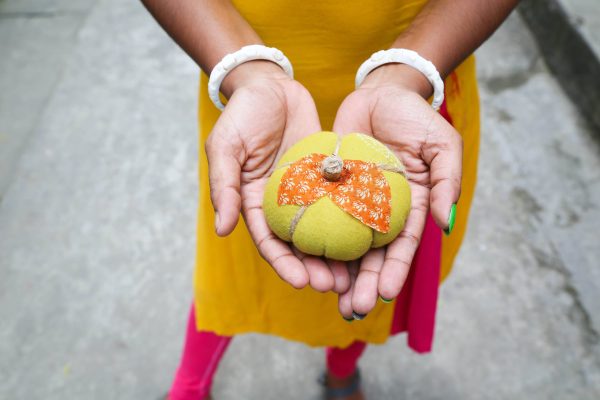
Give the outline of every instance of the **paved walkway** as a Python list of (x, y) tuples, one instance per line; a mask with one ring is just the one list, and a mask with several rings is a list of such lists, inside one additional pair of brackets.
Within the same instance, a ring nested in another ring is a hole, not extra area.
[[(137, 2), (110, 0), (63, 1), (5, 0), (0, 2), (0, 156), (2, 164), (0, 227), (0, 399), (34, 399), (65, 400), (96, 399), (154, 400), (166, 391), (177, 362), (191, 289), (197, 192), (196, 175), (196, 67), (169, 41)], [(483, 125), (479, 186), (466, 243), (457, 261), (455, 271), (442, 289), (435, 352), (422, 357), (408, 351), (401, 336), (369, 349), (361, 362), (369, 399), (600, 399), (600, 278), (598, 237), (600, 186), (600, 150), (577, 113), (543, 65), (534, 42), (518, 17), (514, 17), (479, 51)], [(215, 399), (317, 399), (315, 379), (323, 367), (322, 351), (264, 336), (248, 335), (235, 339), (216, 376)]]
[(527, 0), (521, 2), (519, 10), (536, 38), (548, 66), (574, 104), (576, 104), (580, 112), (594, 128), (594, 132), (600, 137), (600, 58), (600, 3), (596, 0)]

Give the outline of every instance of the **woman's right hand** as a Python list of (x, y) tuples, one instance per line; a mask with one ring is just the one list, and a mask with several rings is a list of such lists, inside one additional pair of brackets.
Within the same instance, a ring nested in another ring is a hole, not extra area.
[(205, 146), (209, 167), (210, 193), (216, 216), (215, 223), (216, 233), (220, 236), (226, 236), (234, 230), (241, 211), (250, 234), (261, 255), (275, 270), (281, 278), (296, 288), (301, 288), (309, 284), (318, 291), (334, 290), (341, 293), (349, 288), (349, 279), (345, 264), (332, 262), (328, 264), (320, 258), (304, 255), (273, 235), (266, 222), (262, 207), (265, 184), (279, 159), (287, 149), (304, 137), (321, 130), (316, 106), (309, 92), (298, 82), (290, 78), (275, 64), (264, 61), (254, 61), (238, 66), (223, 82), (223, 91), (230, 99), (207, 140)]

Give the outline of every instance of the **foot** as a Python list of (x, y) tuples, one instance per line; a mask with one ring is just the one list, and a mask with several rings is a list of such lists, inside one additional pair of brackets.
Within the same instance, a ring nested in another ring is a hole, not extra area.
[[(333, 375), (328, 371), (326, 375), (325, 384), (326, 389), (334, 389), (332, 390), (340, 389), (342, 390), (351, 386), (358, 379), (357, 373), (345, 378), (338, 378)], [(327, 397), (327, 400), (365, 400), (364, 395), (360, 386), (356, 390), (349, 394), (345, 396), (331, 396)]]

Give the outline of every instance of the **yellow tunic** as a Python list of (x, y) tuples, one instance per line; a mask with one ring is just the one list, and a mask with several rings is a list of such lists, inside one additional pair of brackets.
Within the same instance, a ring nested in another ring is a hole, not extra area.
[[(332, 346), (345, 347), (355, 340), (377, 343), (383, 343), (389, 335), (394, 305), (379, 303), (365, 320), (349, 324), (342, 319), (337, 310), (337, 295), (333, 293), (321, 294), (309, 288), (296, 290), (281, 280), (259, 255), (241, 219), (235, 231), (228, 238), (218, 238), (214, 232), (214, 215), (209, 196), (207, 162), (202, 145), (220, 114), (207, 97), (206, 76), (201, 74), (199, 112), (200, 136), (200, 197), (198, 229), (197, 260), (194, 281), (197, 328), (223, 335), (233, 335), (246, 332), (269, 333), (315, 346)], [(388, 48), (395, 39), (408, 25), (426, 2), (405, 0), (377, 1), (351, 0), (315, 1), (267, 0), (236, 0), (234, 4), (267, 45), (279, 48), (286, 54), (294, 66), (295, 78), (310, 91), (316, 102), (323, 129), (331, 129), (337, 108), (347, 94), (353, 90), (355, 72), (360, 64), (375, 51)], [(475, 185), (479, 136), (479, 107), (474, 60), (471, 56), (446, 79), (446, 102), (454, 125), (463, 137), (465, 150), (462, 194), (458, 207), (456, 226), (451, 236), (442, 238), (442, 280), (448, 274), (463, 237)]]

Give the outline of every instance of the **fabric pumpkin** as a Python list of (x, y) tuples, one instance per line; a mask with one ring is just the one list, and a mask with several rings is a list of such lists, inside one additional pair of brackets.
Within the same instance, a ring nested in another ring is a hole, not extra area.
[(293, 146), (284, 154), (266, 185), (263, 206), (267, 222), (272, 231), (281, 239), (293, 243), (296, 248), (308, 254), (346, 261), (360, 258), (371, 248), (382, 247), (396, 238), (404, 226), (410, 207), (410, 189), (401, 163), (387, 147), (372, 137), (357, 133), (341, 137), (331, 132), (320, 132), (307, 137)]

